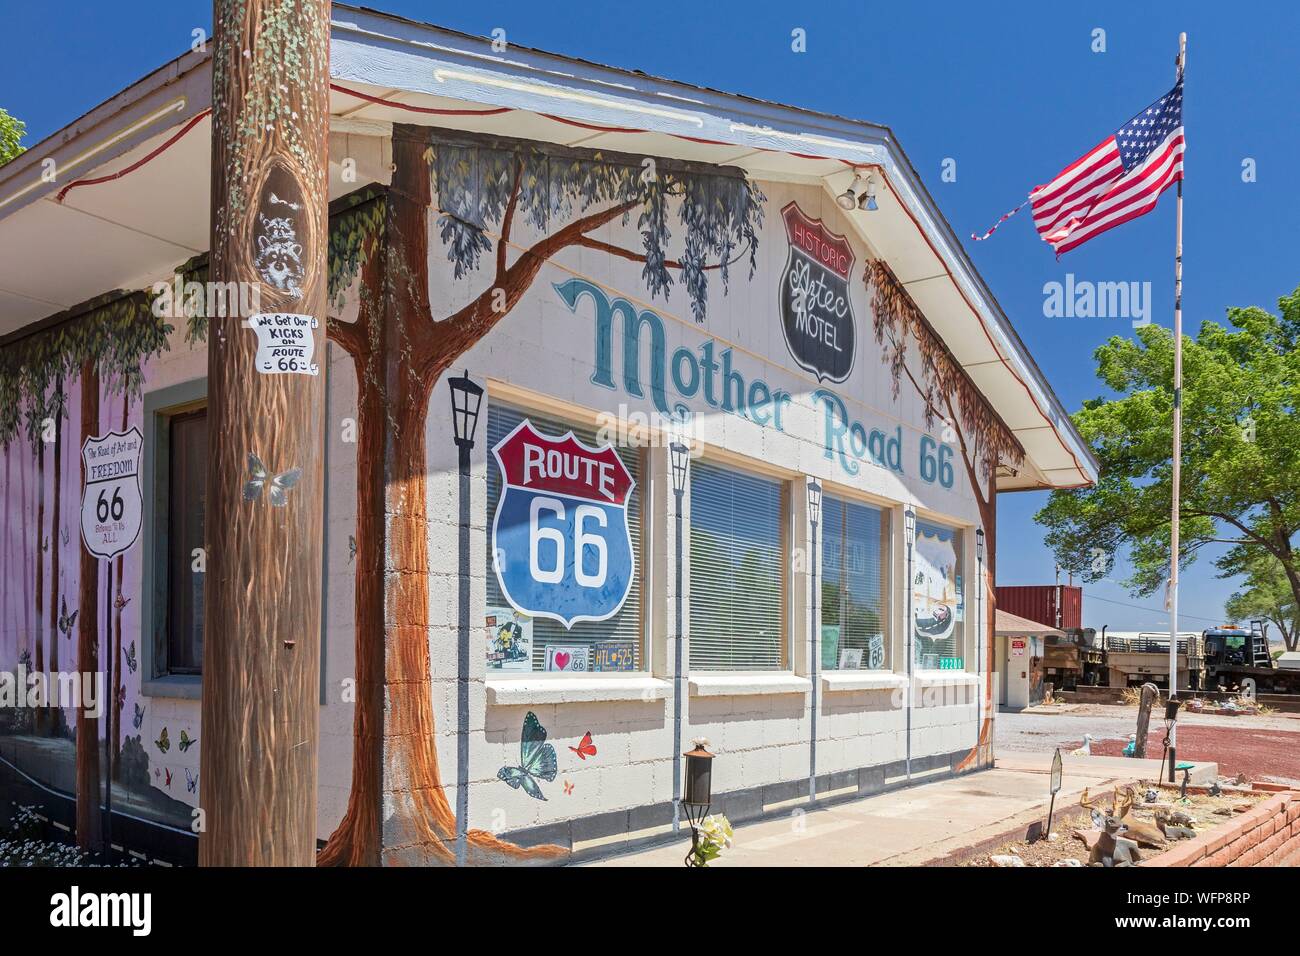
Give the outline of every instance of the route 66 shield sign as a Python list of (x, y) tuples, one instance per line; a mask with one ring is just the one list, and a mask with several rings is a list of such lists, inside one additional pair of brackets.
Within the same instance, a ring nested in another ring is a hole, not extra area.
[(82, 495), (81, 528), (84, 543), (88, 551), (100, 558), (110, 559), (130, 549), (138, 539), (142, 525), (143, 499), (139, 475), (143, 438), (141, 432), (133, 426), (128, 432), (111, 431), (105, 435), (87, 438), (81, 449), (86, 477)]
[(569, 432), (558, 438), (542, 434), (526, 419), (492, 448), (502, 476), (502, 491), (493, 521), (492, 542), (495, 570), (503, 594), (515, 609), (528, 615), (556, 620), (568, 628), (580, 621), (604, 621), (618, 612), (627, 598), (636, 568), (627, 518), (627, 505), (636, 483), (612, 445), (588, 447)]

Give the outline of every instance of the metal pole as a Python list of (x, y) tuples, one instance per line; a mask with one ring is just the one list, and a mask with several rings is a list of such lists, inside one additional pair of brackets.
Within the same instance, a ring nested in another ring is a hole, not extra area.
[(913, 664), (914, 653), (913, 648), (914, 607), (913, 578), (913, 544), (909, 541), (907, 551), (907, 613), (905, 625), (905, 651), (907, 659), (907, 683), (905, 709), (906, 729), (906, 742), (905, 763), (907, 780), (911, 780), (911, 759), (912, 739), (911, 735), (914, 669)]
[[(983, 624), (982, 613), (983, 561), (981, 556), (977, 561), (976, 598), (977, 602), (976, 617), (976, 640), (975, 673), (978, 679), (981, 671), (982, 653), (982, 628)], [(977, 680), (975, 696), (977, 708), (976, 739), (976, 767), (980, 765), (981, 756), (980, 752), (982, 729), (982, 708), (983, 684)]]
[[(104, 850), (106, 862), (111, 863), (113, 858), (112, 833), (112, 743), (114, 732), (114, 717), (117, 701), (117, 697), (114, 687), (114, 668), (112, 634), (113, 586), (113, 560), (106, 561), (107, 573), (107, 584), (105, 600), (105, 655), (105, 691), (108, 695), (108, 708), (105, 712), (105, 774), (103, 831), (104, 839)], [(104, 693), (100, 693), (100, 699), (103, 706)]]
[(458, 775), (456, 829), (456, 859), (458, 867), (466, 865), (469, 794), (469, 726), (470, 634), (469, 610), (470, 600), (469, 538), (470, 520), (470, 443), (466, 441), (459, 443), (459, 518), (458, 665), (457, 700), (458, 722), (457, 751), (457, 769)]
[(680, 832), (682, 743), (681, 739), (682, 717), (682, 689), (683, 595), (683, 520), (682, 513), (683, 491), (675, 489), (676, 508), (675, 521), (675, 604), (674, 669), (674, 735), (673, 758), (673, 833)]
[[(1182, 317), (1181, 312), (1182, 266), (1183, 184), (1180, 177), (1177, 186), (1174, 327), (1174, 373), (1171, 520), (1171, 566), (1169, 588), (1170, 628), (1169, 667), (1169, 699), (1174, 699), (1177, 694), (1177, 662), (1179, 563), (1179, 525), (1181, 461), (1182, 395)], [(1185, 66), (1186, 32), (1179, 36), (1179, 52), (1177, 62), (1177, 77), (1182, 78)], [(1176, 727), (1170, 731), (1170, 760), (1169, 781), (1174, 781)], [(1191, 649), (1189, 645), (1188, 652), (1189, 668)]]
[(818, 522), (814, 521), (811, 524), (810, 555), (811, 583), (810, 610), (810, 652), (811, 658), (809, 670), (811, 676), (810, 747), (809, 803), (816, 803), (816, 744), (817, 740), (818, 672), (820, 644), (817, 626), (817, 545)]

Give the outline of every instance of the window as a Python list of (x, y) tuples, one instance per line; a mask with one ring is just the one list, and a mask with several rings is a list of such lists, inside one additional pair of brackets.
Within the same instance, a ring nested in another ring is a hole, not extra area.
[(785, 511), (786, 483), (724, 468), (704, 461), (694, 461), (690, 473), (690, 666), (692, 670), (780, 670), (785, 664)]
[(821, 533), (822, 537), (821, 582), (821, 669), (883, 669), (886, 665), (888, 642), (886, 635), (888, 616), (888, 517), (882, 510), (868, 505), (827, 496), (823, 500)]
[(205, 493), (208, 452), (207, 412), (204, 408), (171, 416), (168, 422), (167, 599), (167, 670), (173, 674), (197, 674), (201, 672), (203, 653), (204, 573), (194, 570), (194, 550), (204, 546)]
[[(595, 430), (493, 402), (487, 412), (488, 472), (488, 498), (487, 617), (485, 625), (488, 676), (501, 673), (551, 671), (644, 671), (643, 655), (642, 578), (642, 456), (639, 448), (619, 447), (616, 451), (635, 482), (626, 504), (626, 522), (635, 569), (626, 596), (616, 613), (602, 621), (577, 620), (568, 628), (563, 621), (528, 614), (513, 607), (502, 587), (499, 569), (492, 553), (493, 527), (502, 499), (503, 477), (495, 455), (490, 451), (526, 419), (540, 435), (557, 439), (572, 431), (576, 439), (590, 447), (598, 446)], [(533, 518), (539, 533), (525, 561), (536, 561), (539, 574), (560, 576), (565, 560), (556, 556), (562, 551), (568, 556), (568, 572), (583, 572), (588, 582), (554, 582), (554, 587), (601, 587), (590, 578), (612, 558), (613, 548), (606, 550), (588, 536), (593, 533), (618, 534), (618, 515), (611, 512), (580, 529), (576, 509), (568, 508), (576, 524), (562, 537), (553, 512), (542, 511), (542, 518)]]
[(915, 665), (922, 669), (964, 669), (962, 654), (965, 610), (962, 568), (962, 534), (960, 530), (922, 521), (917, 521), (912, 573), (913, 628)]

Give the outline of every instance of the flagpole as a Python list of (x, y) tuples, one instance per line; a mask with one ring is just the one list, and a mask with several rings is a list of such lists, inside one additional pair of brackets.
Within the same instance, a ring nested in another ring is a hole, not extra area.
[[(1179, 521), (1181, 465), (1182, 387), (1182, 311), (1181, 307), (1182, 273), (1183, 182), (1181, 177), (1177, 184), (1174, 327), (1174, 373), (1171, 528), (1171, 566), (1169, 584), (1170, 630), (1169, 667), (1169, 697), (1172, 701), (1177, 695), (1178, 590), (1179, 586)], [(1175, 781), (1176, 741), (1176, 723), (1170, 729), (1168, 781)], [(1182, 78), (1185, 66), (1187, 34), (1180, 32), (1177, 64), (1177, 77)], [(1191, 663), (1191, 646), (1188, 650), (1189, 674)]]

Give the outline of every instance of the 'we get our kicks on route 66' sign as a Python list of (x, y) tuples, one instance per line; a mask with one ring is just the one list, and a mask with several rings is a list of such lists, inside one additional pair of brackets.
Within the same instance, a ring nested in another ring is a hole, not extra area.
[(525, 419), (492, 449), (502, 474), (502, 493), (494, 516), (492, 541), (495, 570), (503, 593), (512, 606), (524, 614), (556, 620), (568, 628), (578, 621), (604, 621), (618, 612), (628, 596), (635, 569), (626, 509), (636, 482), (612, 446), (587, 447), (568, 432), (559, 439), (541, 434)]
[(138, 539), (142, 524), (143, 500), (139, 474), (143, 440), (141, 432), (134, 426), (125, 433), (112, 431), (102, 436), (87, 438), (81, 448), (86, 478), (82, 496), (81, 531), (86, 548), (93, 554), (104, 559), (110, 559), (130, 549)]

